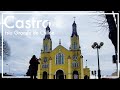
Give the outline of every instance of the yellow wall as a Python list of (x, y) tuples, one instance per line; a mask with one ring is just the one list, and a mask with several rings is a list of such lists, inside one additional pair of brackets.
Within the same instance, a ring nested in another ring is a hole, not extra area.
[[(53, 51), (52, 48), (52, 40), (50, 39), (44, 39), (43, 42), (43, 46), (46, 45), (48, 46), (48, 52), (44, 52), (44, 48), (42, 52), (41, 51), (40, 59), (41, 57), (40, 63), (38, 67), (38, 74), (37, 72), (38, 79), (42, 79), (43, 73), (45, 70), (48, 74), (47, 80), (48, 79), (53, 79), (54, 77), (55, 74), (56, 76), (56, 72), (57, 70), (61, 70), (65, 73), (63, 74), (66, 75), (66, 79), (73, 79), (73, 71), (77, 71), (79, 75), (79, 79), (84, 79), (84, 75), (88, 75), (90, 76), (89, 72), (90, 73), (89, 69), (83, 69), (83, 57), (80, 56), (82, 56), (81, 53), (79, 41), (79, 36), (75, 36), (75, 34), (72, 38), (71, 36), (71, 41), (70, 50), (68, 50), (61, 45), (61, 44), (57, 46)], [(59, 65), (57, 64), (56, 66), (55, 60), (56, 62), (56, 58), (55, 58), (58, 53), (62, 53), (64, 56), (64, 64), (59, 64)], [(44, 60), (44, 57), (47, 57), (48, 58), (48, 62), (45, 63), (49, 65), (48, 68), (42, 68), (42, 65), (46, 62), (42, 61)], [(80, 65), (76, 67), (73, 67), (72, 63), (74, 62), (76, 62)], [(77, 48), (74, 50), (73, 46), (75, 41)], [(77, 56), (77, 60), (73, 60), (73, 56), (75, 55)]]
[[(38, 77), (38, 79), (42, 79), (42, 75), (44, 71), (48, 72), (49, 74), (48, 79), (52, 79), (55, 77), (52, 75), (55, 75), (57, 70), (63, 70), (64, 74), (66, 75), (66, 79), (72, 79), (73, 77), (72, 75), (74, 70), (78, 71), (79, 75), (79, 79), (83, 79), (84, 75), (83, 77), (83, 62), (80, 56), (81, 52), (79, 51), (70, 51), (65, 48), (61, 45), (57, 46), (52, 52), (48, 53), (41, 53), (41, 58), (40, 56), (41, 60), (40, 63), (38, 69), (39, 67), (38, 74), (39, 72)], [(64, 64), (56, 65), (55, 61), (55, 57), (58, 52), (59, 54), (59, 52), (63, 54), (64, 56)], [(49, 59), (49, 61), (47, 63), (50, 65), (51, 62), (51, 70), (50, 67), (45, 69), (42, 68), (43, 61), (44, 57), (50, 58)], [(77, 67), (73, 68), (72, 66), (72, 62), (77, 62), (79, 63), (79, 67)], [(79, 56), (78, 57), (77, 61), (72, 60), (72, 56), (75, 54)], [(70, 57), (69, 59), (68, 61), (68, 57)], [(51, 61), (50, 63), (50, 59), (51, 57)], [(69, 66), (67, 65), (70, 64)], [(69, 74), (68, 72), (69, 70)]]
[(72, 50), (72, 46), (74, 43), (75, 41), (77, 44), (77, 50), (80, 50), (79, 46), (80, 48), (79, 41), (79, 36), (76, 37), (75, 34), (72, 38), (71, 36), (71, 48)]
[[(52, 41), (50, 39), (47, 39), (43, 40), (43, 46), (46, 45), (48, 46), (48, 52), (50, 52), (52, 48)], [(43, 49), (44, 51), (44, 46)], [(50, 48), (51, 48), (51, 49), (50, 50)]]
[[(60, 45), (58, 47), (54, 49), (51, 53), (52, 63), (52, 74), (55, 74), (57, 70), (61, 69), (62, 71), (63, 69), (64, 74), (65, 74), (69, 73), (67, 72), (68, 68), (67, 69), (68, 65), (68, 60), (67, 59), (70, 54), (70, 52), (66, 49)], [(55, 62), (55, 57), (58, 52), (59, 54), (59, 52), (63, 54), (64, 56), (64, 64), (56, 65)]]
[(90, 69), (88, 68), (84, 68), (84, 77), (86, 75), (90, 77)]

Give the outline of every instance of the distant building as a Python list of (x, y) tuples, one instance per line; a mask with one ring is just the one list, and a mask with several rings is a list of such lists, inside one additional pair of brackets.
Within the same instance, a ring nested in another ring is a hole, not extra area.
[(84, 79), (89, 79), (90, 77), (90, 68), (85, 67), (84, 70)]
[[(77, 26), (75, 20), (72, 25), (72, 34), (70, 38), (71, 38), (71, 42), (69, 50), (65, 48), (65, 47), (61, 45), (61, 41), (59, 41), (59, 45), (54, 49), (52, 51), (52, 40), (50, 36), (50, 29), (49, 24), (46, 28), (46, 34), (43, 40), (43, 49), (41, 50), (40, 61), (39, 61), (40, 63), (38, 67), (38, 71), (37, 75), (38, 79), (84, 79), (87, 75), (88, 79), (90, 76), (90, 72), (89, 68), (83, 68), (83, 57), (81, 53), (81, 50), (79, 42), (79, 35), (77, 33)], [(65, 33), (70, 33), (68, 32), (67, 32)]]

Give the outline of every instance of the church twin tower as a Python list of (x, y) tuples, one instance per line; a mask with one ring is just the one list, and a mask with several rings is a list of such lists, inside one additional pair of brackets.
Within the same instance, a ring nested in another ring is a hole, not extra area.
[(53, 51), (52, 48), (52, 40), (50, 36), (50, 29), (49, 24), (46, 28), (46, 34), (43, 40), (43, 49), (41, 50), (40, 61), (39, 61), (40, 63), (38, 67), (38, 70), (37, 75), (38, 79), (84, 79), (85, 76), (90, 76), (89, 72), (90, 72), (89, 68), (83, 68), (83, 55), (82, 57), (80, 48), (79, 39), (79, 35), (77, 33), (77, 26), (75, 22), (75, 19), (72, 25), (72, 28), (71, 43), (69, 50), (67, 49), (63, 46), (62, 46), (60, 41), (59, 40), (59, 44)]

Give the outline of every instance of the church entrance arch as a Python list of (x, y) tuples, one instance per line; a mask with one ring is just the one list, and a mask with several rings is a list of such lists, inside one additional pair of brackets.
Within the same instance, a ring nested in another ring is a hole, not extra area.
[(73, 79), (79, 79), (79, 76), (78, 71), (73, 71)]
[(86, 75), (85, 74), (84, 79), (89, 79), (89, 77), (90, 76)]
[(43, 79), (47, 79), (47, 72), (45, 70), (43, 73)]
[(64, 79), (64, 74), (63, 70), (57, 70), (56, 73), (56, 79)]

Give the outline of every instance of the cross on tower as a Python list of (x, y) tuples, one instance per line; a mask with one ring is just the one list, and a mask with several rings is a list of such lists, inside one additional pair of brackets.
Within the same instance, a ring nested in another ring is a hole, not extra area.
[(49, 21), (47, 21), (48, 23), (48, 27), (49, 25)]
[(74, 18), (74, 22), (76, 17), (72, 17)]

